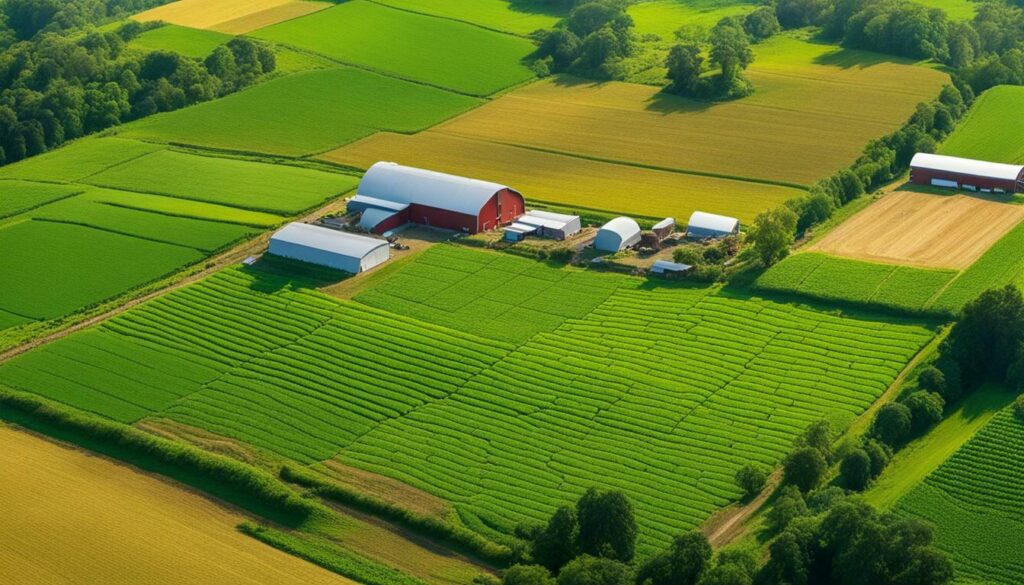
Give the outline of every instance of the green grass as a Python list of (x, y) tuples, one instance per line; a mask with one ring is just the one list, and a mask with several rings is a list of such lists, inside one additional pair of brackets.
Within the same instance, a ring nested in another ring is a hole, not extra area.
[[(845, 318), (795, 306), (686, 286), (646, 288), (642, 279), (527, 264), (488, 252), (443, 248), (435, 254), (424, 254), (373, 287), (393, 294), (402, 275), (449, 282), (461, 271), (460, 285), (420, 298), (422, 305), (436, 297), (464, 307), (498, 297), (497, 305), (516, 303), (555, 315), (560, 324), (544, 327), (519, 346), (501, 340), (501, 329), (459, 320), (446, 327), (413, 317), (437, 318), (435, 312), (402, 315), (321, 295), (288, 275), (233, 268), (129, 311), (101, 325), (19, 356), (0, 366), (0, 382), (127, 422), (151, 415), (168, 418), (239, 440), (305, 464), (339, 456), (346, 463), (395, 478), (450, 501), (467, 527), (500, 539), (522, 521), (538, 521), (592, 485), (624, 490), (635, 504), (641, 528), (641, 550), (647, 554), (740, 495), (732, 476), (744, 463), (776, 464), (803, 427), (820, 417), (849, 420), (878, 397), (932, 333), (923, 327)], [(558, 285), (540, 290), (512, 282), (525, 275)], [(492, 339), (466, 332), (477, 329)], [(77, 375), (61, 377), (71, 367)]]
[(912, 312), (926, 310), (928, 302), (958, 273), (951, 270), (925, 269), (885, 264), (870, 263), (810, 252), (792, 255), (762, 274), (755, 283), (755, 287), (760, 289), (799, 294), (814, 298), (833, 301), (842, 301)]
[(935, 545), (951, 555), (960, 582), (1015, 585), (1024, 581), (1024, 557), (1021, 553), (1021, 545), (1024, 541), (1024, 424), (1012, 416), (1012, 408), (1005, 408), (968, 442), (896, 505), (896, 513), (923, 518), (935, 526)]
[(932, 308), (954, 313), (960, 310), (963, 306), (986, 290), (1012, 283), (1024, 286), (1024, 255), (1020, 254), (1024, 247), (1024, 222), (1010, 231), (956, 278), (934, 301)]
[(757, 7), (757, 2), (738, 0), (652, 0), (645, 2), (640, 2), (630, 6), (628, 12), (635, 22), (635, 31), (640, 34), (656, 34), (664, 41), (671, 42), (675, 40), (674, 32), (682, 27), (697, 27), (703, 29), (710, 29), (722, 18), (745, 15)]
[(15, 327), (32, 321), (33, 319), (0, 310), (0, 330)]
[(526, 35), (540, 29), (551, 29), (562, 15), (555, 9), (537, 0), (450, 0), (439, 2), (435, 0), (378, 0), (378, 3), (397, 8), (469, 22), (485, 27), (522, 35)]
[(91, 188), (90, 200), (111, 206), (151, 212), (170, 216), (204, 220), (263, 228), (275, 227), (283, 222), (283, 218), (279, 215), (172, 197), (103, 188)]
[(51, 152), (24, 160), (14, 164), (0, 168), (0, 177), (44, 181), (77, 181), (131, 159), (162, 149), (162, 146), (114, 138), (91, 138), (77, 141)]
[(160, 243), (75, 225), (37, 221), (25, 221), (0, 228), (0, 274), (5, 274), (4, 285), (0, 290), (0, 309), (23, 316), (40, 319), (56, 317), (98, 302), (162, 276), (181, 266), (202, 259), (202, 254), (190, 248)]
[(59, 199), (65, 198), (80, 192), (81, 188), (75, 186), (39, 183), (17, 180), (0, 180), (0, 219), (12, 216)]
[(122, 136), (232, 150), (260, 152), (291, 156), (297, 156), (321, 152), (382, 130), (410, 133), (421, 130), (478, 104), (476, 99), (351, 68), (337, 68), (301, 73), (273, 80), (227, 97), (182, 110), (146, 118), (120, 130)]
[(1020, 139), (1024, 131), (1024, 119), (1019, 114), (1024, 104), (1024, 87), (1010, 86), (997, 86), (985, 92), (976, 100), (967, 116), (950, 136), (944, 141), (939, 150), (943, 154), (1007, 163), (1024, 164), (1024, 142)]
[(202, 156), (167, 150), (147, 155), (88, 178), (90, 184), (127, 190), (157, 194), (259, 211), (282, 214), (294, 214), (314, 206), (355, 187), (359, 180), (354, 176), (295, 167)]
[(977, 390), (961, 402), (949, 415), (922, 437), (910, 443), (899, 451), (879, 478), (864, 494), (866, 500), (877, 507), (888, 509), (951, 456), (1002, 409), (1012, 401), (1013, 395), (1002, 387), (990, 385)]
[(132, 40), (128, 46), (145, 51), (170, 51), (194, 58), (206, 58), (215, 48), (231, 39), (233, 35), (169, 24), (157, 28), (147, 31)]
[(914, 2), (931, 8), (937, 8), (944, 11), (951, 21), (967, 21), (973, 19), (976, 13), (979, 3), (974, 0), (914, 0)]
[(464, 23), (397, 10), (362, 0), (353, 0), (311, 15), (252, 32), (255, 37), (293, 45), (323, 54), (340, 61), (383, 71), (402, 77), (474, 95), (488, 95), (531, 78), (533, 74), (521, 61), (536, 48), (529, 40), (486, 30)]

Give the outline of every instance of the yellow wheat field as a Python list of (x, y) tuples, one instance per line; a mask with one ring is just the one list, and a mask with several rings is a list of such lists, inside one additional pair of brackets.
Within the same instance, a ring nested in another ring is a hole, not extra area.
[(238, 585), (275, 584), (287, 585), (328, 584), (355, 585), (350, 581), (250, 538), (234, 529), (245, 518), (190, 492), (124, 466), (0, 425), (0, 582), (27, 585), (102, 584), (107, 585), (157, 583)]
[(232, 34), (243, 34), (273, 24), (315, 12), (331, 6), (329, 2), (319, 2), (300, 0), (180, 0), (138, 14), (132, 18), (143, 22), (159, 20), (178, 25), (211, 30)]
[(802, 192), (792, 188), (668, 172), (600, 162), (426, 131), (415, 135), (380, 133), (321, 156), (326, 160), (365, 169), (381, 159), (508, 184), (525, 194), (528, 200), (629, 214), (657, 217), (672, 216), (684, 222), (695, 209), (734, 216), (747, 223), (760, 211), (772, 207)]

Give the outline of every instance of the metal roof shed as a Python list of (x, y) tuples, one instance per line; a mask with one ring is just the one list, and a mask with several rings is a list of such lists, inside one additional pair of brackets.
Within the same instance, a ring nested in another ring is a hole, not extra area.
[(672, 262), (664, 260), (656, 260), (651, 267), (651, 272), (655, 274), (682, 274), (692, 269), (692, 266), (685, 264)]
[(738, 234), (740, 225), (739, 220), (735, 218), (698, 211), (694, 211), (687, 224), (687, 237), (692, 238), (712, 238)]
[(596, 249), (608, 252), (617, 252), (635, 245), (641, 240), (641, 229), (635, 220), (627, 217), (618, 217), (608, 222), (600, 228), (593, 242)]
[(372, 268), (386, 261), (390, 255), (390, 249), (387, 241), (297, 222), (289, 224), (274, 234), (270, 239), (269, 253), (279, 256), (324, 266), (355, 274)]
[(538, 235), (563, 239), (578, 233), (582, 228), (580, 216), (555, 213), (537, 210), (532, 210), (516, 219), (517, 223), (533, 226), (537, 229)]

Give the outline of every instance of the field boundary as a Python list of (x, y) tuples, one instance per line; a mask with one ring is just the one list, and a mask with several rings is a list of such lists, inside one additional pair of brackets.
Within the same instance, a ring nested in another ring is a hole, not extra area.
[(455, 22), (479, 28), (487, 31), (523, 39), (529, 39), (529, 35), (523, 35), (509, 31), (493, 28), (482, 24), (453, 17), (427, 13), (404, 7), (395, 6), (380, 2), (376, 0), (365, 0), (369, 3), (393, 10), (414, 14), (422, 16)]

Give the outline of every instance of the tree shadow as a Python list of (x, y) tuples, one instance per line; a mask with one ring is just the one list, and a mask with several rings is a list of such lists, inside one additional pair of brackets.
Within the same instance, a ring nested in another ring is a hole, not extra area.
[[(816, 57), (812, 60), (814, 64), (837, 67), (842, 69), (865, 68), (888, 63), (895, 64), (914, 64), (913, 60), (883, 54), (864, 51), (839, 48)], [(814, 39), (807, 42), (819, 43)], [(823, 42), (819, 44), (827, 44)]]
[(241, 271), (254, 278), (248, 287), (252, 290), (266, 294), (272, 294), (285, 289), (317, 289), (338, 283), (351, 277), (353, 275), (342, 271), (294, 260), (279, 257), (268, 254), (264, 254), (255, 264), (242, 267)]
[(647, 111), (659, 113), (665, 115), (683, 113), (697, 113), (706, 111), (719, 104), (718, 102), (708, 101), (684, 97), (672, 94), (663, 90), (654, 95), (649, 99), (645, 108)]
[(567, 8), (543, 4), (537, 0), (508, 0), (509, 7), (512, 11), (530, 14), (536, 14), (561, 18), (567, 15), (569, 11)]

